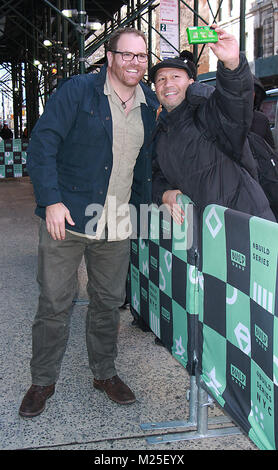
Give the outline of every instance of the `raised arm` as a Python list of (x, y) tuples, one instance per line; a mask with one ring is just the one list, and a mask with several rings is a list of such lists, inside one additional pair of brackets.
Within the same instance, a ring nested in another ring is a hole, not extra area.
[(209, 46), (219, 60), (223, 62), (225, 68), (230, 69), (228, 70), (233, 70), (237, 68), (239, 64), (239, 46), (237, 41), (235, 37), (224, 30), (220, 28), (215, 25), (210, 26), (217, 32), (218, 36), (218, 42), (214, 43), (210, 43)]
[[(234, 36), (217, 27), (214, 28), (218, 34), (219, 42), (209, 45), (212, 50), (218, 58), (218, 62), (216, 78), (216, 87), (215, 91), (209, 98), (201, 109), (197, 116), (201, 127), (206, 130), (208, 135), (217, 142), (220, 148), (232, 158), (240, 160), (245, 140), (253, 119), (253, 81), (251, 72), (245, 56), (239, 52), (239, 48), (238, 43)], [(190, 101), (190, 90), (188, 90), (188, 98)]]

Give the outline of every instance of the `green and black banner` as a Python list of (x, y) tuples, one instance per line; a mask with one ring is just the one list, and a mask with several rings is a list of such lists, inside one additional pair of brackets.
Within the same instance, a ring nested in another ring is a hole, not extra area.
[(198, 367), (200, 374), (211, 394), (253, 441), (260, 449), (278, 449), (278, 335), (277, 273), (278, 245), (278, 224), (218, 206), (208, 206), (204, 214), (202, 230), (202, 246), (203, 258), (202, 273), (203, 281), (201, 291), (202, 302), (199, 302), (198, 325), (199, 340), (197, 345)]
[[(196, 291), (198, 287), (198, 272), (196, 264), (197, 236), (192, 230), (192, 226), (196, 227), (196, 217), (193, 206), (184, 195), (182, 203), (187, 216), (182, 228), (174, 223), (171, 217), (154, 207), (151, 213), (149, 240), (141, 239), (131, 240), (131, 260), (128, 281), (128, 296), (132, 311), (147, 325), (169, 350), (176, 359), (191, 373), (194, 363), (194, 333), (196, 322)], [(189, 225), (188, 221), (193, 221)]]
[(212, 205), (207, 207), (200, 222), (194, 207), (190, 200), (184, 195), (181, 200), (187, 216), (181, 228), (155, 207), (152, 209), (149, 238), (131, 240), (131, 258), (128, 285), (128, 295), (132, 310), (154, 333), (177, 360), (192, 374), (195, 366), (208, 391), (231, 417), (249, 436), (259, 449), (278, 449), (278, 278), (277, 274), (278, 254), (278, 224), (219, 206)]
[(0, 179), (9, 178), (23, 177), (28, 175), (26, 168), (27, 153), (26, 153), (29, 141), (25, 139), (24, 140), (18, 139), (12, 139), (8, 140), (2, 140), (0, 143)]

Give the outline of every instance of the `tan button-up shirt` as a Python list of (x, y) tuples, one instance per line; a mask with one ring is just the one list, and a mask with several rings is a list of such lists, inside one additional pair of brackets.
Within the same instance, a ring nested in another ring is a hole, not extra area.
[(104, 92), (108, 97), (112, 117), (113, 127), (113, 163), (104, 209), (97, 225), (96, 236), (84, 235), (90, 238), (97, 239), (101, 238), (106, 225), (108, 230), (108, 241), (114, 241), (126, 239), (130, 236), (132, 230), (131, 225), (129, 206), (133, 176), (133, 172), (136, 161), (144, 140), (144, 129), (141, 114), (141, 103), (146, 103), (145, 96), (140, 85), (137, 85), (132, 107), (128, 114), (125, 113), (120, 100), (116, 94), (110, 82), (107, 74), (106, 82), (104, 88)]

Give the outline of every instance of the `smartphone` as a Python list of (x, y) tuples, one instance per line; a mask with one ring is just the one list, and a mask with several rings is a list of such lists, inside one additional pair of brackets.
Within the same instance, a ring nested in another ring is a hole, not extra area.
[(188, 39), (189, 44), (197, 44), (214, 43), (218, 42), (218, 36), (216, 32), (208, 26), (197, 26), (193, 27), (189, 27), (186, 29), (187, 33)]

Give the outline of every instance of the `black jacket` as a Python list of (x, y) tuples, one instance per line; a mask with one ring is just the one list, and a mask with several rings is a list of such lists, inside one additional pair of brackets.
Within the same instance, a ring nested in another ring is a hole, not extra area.
[(270, 123), (266, 115), (262, 112), (258, 110), (254, 110), (252, 125), (250, 130), (264, 138), (269, 145), (274, 149), (275, 145), (270, 125)]
[(13, 138), (13, 132), (6, 126), (5, 128), (5, 126), (1, 129), (0, 133), (0, 137), (4, 140), (8, 140)]
[(246, 147), (246, 137), (252, 121), (253, 113), (253, 80), (246, 58), (241, 54), (239, 67), (233, 71), (225, 69), (223, 62), (218, 62), (216, 90), (207, 92), (206, 87), (196, 82), (188, 87), (186, 99), (178, 107), (169, 113), (161, 113), (157, 131), (157, 156), (153, 169), (153, 201), (160, 206), (163, 192), (169, 189), (178, 189), (189, 197), (201, 212), (208, 204), (216, 204), (275, 221), (267, 199), (262, 189), (256, 180), (255, 164), (250, 149)]

